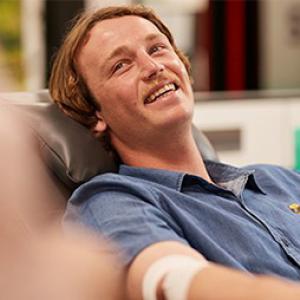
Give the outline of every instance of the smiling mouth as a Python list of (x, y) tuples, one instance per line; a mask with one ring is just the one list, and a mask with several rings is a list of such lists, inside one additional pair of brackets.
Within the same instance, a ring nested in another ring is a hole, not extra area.
[(178, 90), (178, 85), (174, 83), (170, 83), (165, 85), (164, 86), (153, 93), (145, 99), (144, 103), (146, 104), (150, 104), (154, 102), (159, 98), (164, 95), (172, 91), (174, 91)]

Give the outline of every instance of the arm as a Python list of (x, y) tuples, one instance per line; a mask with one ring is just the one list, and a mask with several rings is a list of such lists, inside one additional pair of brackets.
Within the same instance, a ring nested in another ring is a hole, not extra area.
[[(187, 299), (192, 300), (196, 299), (211, 300), (236, 300), (247, 299), (263, 300), (267, 299), (278, 300), (286, 299), (287, 300), (300, 299), (300, 284), (292, 283), (288, 281), (277, 279), (267, 276), (254, 276), (222, 266), (211, 263), (195, 275), (191, 283)], [(132, 263), (128, 271), (127, 283), (127, 287), (129, 298), (135, 300), (142, 299), (142, 287), (144, 275), (152, 264), (159, 259), (165, 256), (177, 254), (190, 256), (202, 262), (205, 258), (195, 250), (178, 242), (169, 242), (161, 242), (150, 246), (141, 252)], [(162, 285), (160, 281), (157, 292), (157, 299), (165, 299), (163, 294)]]

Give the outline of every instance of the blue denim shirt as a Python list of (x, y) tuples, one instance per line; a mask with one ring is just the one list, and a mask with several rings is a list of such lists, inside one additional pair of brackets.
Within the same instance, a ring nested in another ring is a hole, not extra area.
[(300, 280), (300, 215), (288, 208), (293, 203), (300, 203), (300, 174), (280, 167), (268, 165), (254, 165), (249, 167), (237, 168), (216, 162), (205, 162), (212, 180), (218, 185), (211, 184), (199, 177), (183, 173), (164, 170), (128, 167), (124, 165), (120, 166), (119, 174), (106, 174), (97, 176), (77, 189), (72, 196), (68, 204), (65, 217), (65, 223), (79, 222), (86, 225), (95, 231), (115, 241), (123, 253), (125, 263), (130, 263), (135, 256), (146, 247), (160, 241), (172, 240), (187, 244), (204, 255), (208, 260), (249, 272), (278, 275), (295, 280)]

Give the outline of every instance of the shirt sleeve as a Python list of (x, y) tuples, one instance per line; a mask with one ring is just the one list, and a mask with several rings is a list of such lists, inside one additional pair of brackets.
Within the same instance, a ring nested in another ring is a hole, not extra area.
[[(148, 246), (157, 242), (171, 240), (187, 244), (187, 242), (173, 225), (173, 222), (168, 214), (154, 204), (155, 199), (149, 199), (152, 194), (145, 191), (143, 198), (129, 191), (120, 190), (116, 187), (115, 189), (101, 189), (101, 192), (88, 193), (81, 191), (75, 193), (67, 207), (64, 219), (64, 226), (70, 226), (73, 222), (85, 225), (94, 232), (98, 233), (114, 242), (119, 249), (125, 265), (129, 264), (138, 253)], [(78, 201), (82, 196), (84, 194), (84, 201)]]

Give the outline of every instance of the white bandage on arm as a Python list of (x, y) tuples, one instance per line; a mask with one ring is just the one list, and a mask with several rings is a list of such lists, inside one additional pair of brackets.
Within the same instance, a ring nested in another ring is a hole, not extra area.
[(143, 300), (156, 300), (157, 290), (159, 284), (163, 279), (162, 286), (164, 295), (167, 300), (186, 300), (187, 298), (191, 282), (195, 275), (208, 265), (208, 263), (205, 259), (201, 260), (185, 255), (169, 255), (171, 256), (166, 256), (158, 260), (151, 265), (144, 276), (142, 289), (143, 295)]

